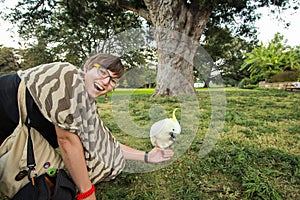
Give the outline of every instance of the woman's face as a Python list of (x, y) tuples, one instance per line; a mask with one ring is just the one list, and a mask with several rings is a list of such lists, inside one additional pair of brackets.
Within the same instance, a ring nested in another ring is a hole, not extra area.
[(114, 87), (110, 84), (111, 78), (112, 76), (112, 78), (116, 77), (115, 74), (108, 70), (106, 71), (110, 74), (109, 75), (108, 77), (103, 77), (98, 73), (98, 69), (95, 67), (92, 68), (86, 71), (85, 76), (85, 85), (88, 93), (91, 97), (95, 98), (99, 96), (107, 93), (114, 89)]

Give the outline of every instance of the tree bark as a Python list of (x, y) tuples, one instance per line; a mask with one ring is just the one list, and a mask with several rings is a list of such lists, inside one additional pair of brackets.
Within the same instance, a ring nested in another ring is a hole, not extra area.
[(144, 0), (145, 3), (149, 11), (150, 19), (154, 29), (155, 38), (158, 49), (158, 61), (157, 84), (155, 92), (152, 96), (175, 96), (183, 94), (191, 94), (195, 93), (194, 85), (193, 62), (196, 51), (199, 44), (199, 40), (203, 32), (209, 18), (211, 12), (208, 10), (201, 7), (197, 1), (193, 1), (192, 3), (187, 3), (187, 1), (179, 0), (166, 0), (162, 1)]

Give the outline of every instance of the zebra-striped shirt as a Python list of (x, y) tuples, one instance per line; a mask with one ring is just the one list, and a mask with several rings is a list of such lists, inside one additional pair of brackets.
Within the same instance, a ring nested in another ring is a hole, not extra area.
[(44, 117), (59, 127), (74, 133), (78, 135), (83, 145), (88, 172), (93, 184), (101, 181), (113, 179), (121, 172), (125, 164), (122, 152), (119, 144), (107, 128), (99, 117), (96, 104), (95, 99), (89, 96), (86, 90), (82, 75), (83, 71), (69, 63), (63, 62), (59, 62), (42, 65), (22, 71), (18, 71), (18, 74), (25, 84)]

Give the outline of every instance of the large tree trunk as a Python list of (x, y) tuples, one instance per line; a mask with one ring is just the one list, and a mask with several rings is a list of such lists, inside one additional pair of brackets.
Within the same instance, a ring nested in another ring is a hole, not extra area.
[(158, 49), (158, 61), (157, 84), (155, 94), (152, 96), (163, 96), (167, 95), (172, 96), (176, 96), (182, 94), (190, 94), (195, 93), (194, 85), (193, 66), (194, 65), (193, 61), (199, 42), (200, 37), (203, 32), (211, 12), (208, 10), (200, 7), (198, 1), (193, 1), (192, 3), (182, 0), (166, 0), (162, 1), (144, 0), (145, 4), (146, 4), (150, 14), (150, 19), (153, 26)]
[(158, 50), (158, 68), (156, 80), (157, 84), (155, 92), (152, 96), (175, 96), (181, 94), (191, 94), (195, 92), (193, 85), (193, 65), (187, 61), (182, 58), (181, 55), (177, 55), (164, 51)]

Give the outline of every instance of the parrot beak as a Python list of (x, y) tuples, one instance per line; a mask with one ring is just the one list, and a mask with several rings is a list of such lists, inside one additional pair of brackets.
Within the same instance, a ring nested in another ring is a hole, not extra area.
[(175, 143), (176, 137), (176, 133), (172, 132), (168, 133), (170, 134), (170, 140), (174, 141)]

